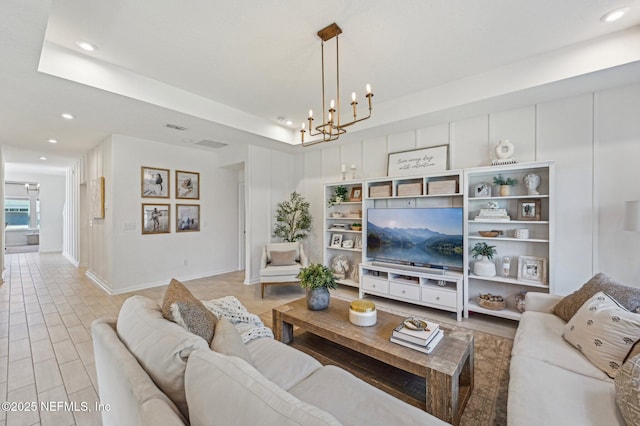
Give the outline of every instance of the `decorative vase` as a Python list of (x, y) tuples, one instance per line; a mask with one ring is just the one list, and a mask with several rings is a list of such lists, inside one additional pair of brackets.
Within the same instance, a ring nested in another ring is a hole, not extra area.
[(509, 196), (511, 193), (511, 186), (509, 185), (500, 185), (500, 196)]
[(318, 287), (320, 288), (307, 289), (306, 298), (308, 309), (316, 311), (321, 310), (327, 309), (329, 305), (330, 297), (329, 290), (325, 287)]
[(495, 263), (487, 258), (487, 256), (483, 256), (482, 260), (474, 262), (474, 273), (479, 276), (483, 276), (490, 277), (496, 275), (496, 270)]

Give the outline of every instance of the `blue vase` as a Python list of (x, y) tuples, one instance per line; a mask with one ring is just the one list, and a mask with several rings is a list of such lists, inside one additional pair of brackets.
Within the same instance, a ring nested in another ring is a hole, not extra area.
[(330, 297), (329, 290), (325, 287), (320, 287), (322, 288), (307, 289), (306, 297), (308, 309), (316, 311), (321, 310), (327, 309), (329, 305)]

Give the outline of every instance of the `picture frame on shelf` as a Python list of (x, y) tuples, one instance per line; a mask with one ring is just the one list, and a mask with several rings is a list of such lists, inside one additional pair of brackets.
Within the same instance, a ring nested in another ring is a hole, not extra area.
[(344, 240), (346, 241), (342, 241), (342, 248), (345, 248), (350, 249), (354, 248), (354, 241), (352, 240)]
[(518, 205), (517, 220), (528, 221), (541, 221), (541, 199), (523, 199), (518, 201)]
[(199, 200), (199, 192), (200, 172), (193, 172), (177, 170), (175, 171), (176, 193), (176, 199), (182, 199)]
[(417, 175), (446, 171), (448, 168), (448, 145), (437, 146), (398, 152), (388, 154), (387, 172), (387, 176), (391, 177)]
[(358, 249), (362, 249), (363, 244), (362, 243), (362, 236), (360, 235), (356, 235), (355, 237), (354, 248)]
[(484, 182), (473, 186), (473, 193), (475, 198), (490, 197), (492, 196), (492, 187), (490, 183)]
[(354, 202), (361, 202), (362, 200), (362, 186), (355, 186), (351, 188), (351, 192), (350, 194), (349, 201)]
[(331, 238), (331, 242), (330, 247), (335, 248), (341, 248), (343, 238), (343, 234), (332, 234)]
[(169, 198), (170, 190), (170, 170), (160, 168), (141, 166), (141, 198)]
[(200, 231), (200, 205), (188, 204), (176, 204), (176, 232), (196, 232)]
[(518, 273), (517, 278), (519, 281), (523, 281), (546, 285), (547, 281), (546, 273), (547, 267), (547, 258), (530, 256), (518, 256)]
[(148, 204), (142, 203), (142, 225), (141, 227), (143, 235), (150, 234), (170, 233), (171, 214), (170, 213), (170, 204)]

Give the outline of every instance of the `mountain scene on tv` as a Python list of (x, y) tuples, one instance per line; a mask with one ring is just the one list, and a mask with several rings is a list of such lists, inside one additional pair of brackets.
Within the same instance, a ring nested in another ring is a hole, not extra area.
[(367, 227), (367, 256), (382, 261), (388, 261), (421, 266), (462, 268), (463, 254), (462, 215), (462, 209), (454, 208), (441, 208), (439, 209), (371, 209), (368, 214)]

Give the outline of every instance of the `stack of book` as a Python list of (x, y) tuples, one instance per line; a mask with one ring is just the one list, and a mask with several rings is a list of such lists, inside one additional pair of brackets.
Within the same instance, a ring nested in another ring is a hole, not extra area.
[(390, 341), (412, 349), (420, 351), (428, 354), (432, 352), (433, 350), (443, 337), (443, 330), (439, 328), (438, 324), (433, 322), (421, 321), (422, 323), (426, 323), (426, 327), (423, 329), (416, 329), (408, 327), (405, 320), (394, 329), (390, 338)]
[(479, 215), (475, 216), (475, 221), (510, 221), (510, 217), (508, 214), (506, 209), (498, 208), (490, 208), (486, 209), (481, 209)]

